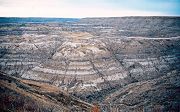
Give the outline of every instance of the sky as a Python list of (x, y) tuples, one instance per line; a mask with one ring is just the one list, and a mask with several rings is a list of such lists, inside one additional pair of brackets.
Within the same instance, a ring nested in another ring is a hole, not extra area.
[(180, 16), (180, 0), (0, 0), (0, 17), (59, 17), (74, 18), (95, 17), (112, 17), (133, 16)]

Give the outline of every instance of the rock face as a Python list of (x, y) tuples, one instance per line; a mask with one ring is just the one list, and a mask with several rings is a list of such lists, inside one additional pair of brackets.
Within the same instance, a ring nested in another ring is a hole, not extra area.
[(22, 35), (7, 35), (1, 36), (1, 51), (0, 60), (1, 70), (14, 76), (30, 80), (45, 82), (58, 87), (74, 96), (90, 103), (98, 103), (101, 109), (105, 111), (179, 111), (179, 99), (180, 101), (179, 89), (180, 83), (178, 82), (179, 78), (180, 62), (179, 56), (180, 50), (180, 18), (176, 17), (126, 17), (124, 18), (88, 18), (82, 19), (78, 22), (74, 23), (59, 23), (33, 24), (28, 23), (24, 26), (18, 25), (14, 29), (11, 27), (5, 29), (6, 24), (0, 29), (2, 30), (7, 29), (15, 31), (19, 29), (23, 30)]

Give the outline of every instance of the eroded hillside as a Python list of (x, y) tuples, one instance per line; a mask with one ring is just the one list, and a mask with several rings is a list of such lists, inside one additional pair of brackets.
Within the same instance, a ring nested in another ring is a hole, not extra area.
[(50, 85), (47, 83), (39, 82), (28, 80), (24, 80), (10, 76), (6, 74), (1, 72), (0, 75), (0, 102), (1, 103), (0, 108), (1, 111), (20, 111), (26, 112), (24, 111), (37, 112), (59, 112), (78, 111), (85, 111), (90, 112), (93, 106), (93, 105), (86, 103), (82, 101), (77, 98), (71, 96), (66, 92), (62, 90), (61, 90), (57, 87)]
[(26, 23), (20, 24), (2, 23), (0, 30), (2, 36), (0, 38), (0, 53), (0, 66), (1, 71), (15, 77), (47, 83), (55, 86), (68, 93), (73, 97), (77, 97), (84, 101), (94, 104), (95, 103), (99, 104), (102, 111), (144, 111), (154, 111), (158, 110), (163, 111), (179, 111), (179, 86), (180, 54), (180, 21), (179, 17), (127, 17), (125, 18), (88, 18), (82, 19), (78, 22), (70, 23)]

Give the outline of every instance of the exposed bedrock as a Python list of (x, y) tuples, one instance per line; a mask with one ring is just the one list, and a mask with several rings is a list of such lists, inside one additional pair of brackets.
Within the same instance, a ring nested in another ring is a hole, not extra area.
[[(125, 18), (111, 18), (107, 19), (99, 18), (94, 19), (90, 18), (82, 19), (79, 23), (57, 24), (39, 24), (35, 25), (31, 24), (25, 24), (25, 27), (20, 28), (25, 29), (22, 35), (4, 35), (0, 37), (0, 70), (8, 74), (21, 78), (45, 82), (57, 86), (63, 90), (69, 92), (70, 94), (90, 103), (96, 103), (100, 104), (101, 109), (108, 112), (114, 109), (117, 109), (113, 111), (137, 111), (168, 111), (172, 110), (175, 111), (179, 109), (179, 89), (180, 85), (179, 81), (180, 63), (180, 49), (179, 18), (166, 18), (156, 17), (148, 18), (129, 17)], [(47, 33), (42, 33), (42, 31), (47, 31)]]
[(148, 39), (134, 39), (118, 39), (114, 40), (106, 39), (88, 39), (88, 41), (80, 39), (75, 41), (71, 40), (67, 42), (62, 43), (53, 55), (48, 59), (44, 60), (23, 74), (22, 77), (25, 78), (36, 80), (46, 81), (63, 88), (73, 93), (76, 92), (80, 93), (89, 92), (99, 91), (108, 88), (112, 88), (117, 86), (121, 87), (130, 83), (136, 82), (153, 79), (160, 77), (167, 74), (173, 70), (179, 70), (179, 47), (178, 43), (179, 39), (150, 40)]

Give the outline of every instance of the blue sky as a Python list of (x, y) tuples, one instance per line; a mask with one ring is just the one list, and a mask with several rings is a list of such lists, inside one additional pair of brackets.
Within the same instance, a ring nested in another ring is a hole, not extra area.
[(0, 0), (0, 16), (3, 17), (3, 16), (8, 17), (74, 17), (78, 18), (87, 17), (111, 17), (132, 16), (180, 16), (180, 0)]

